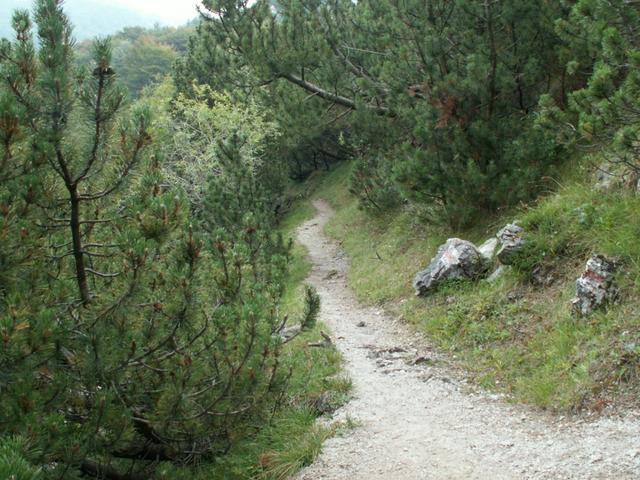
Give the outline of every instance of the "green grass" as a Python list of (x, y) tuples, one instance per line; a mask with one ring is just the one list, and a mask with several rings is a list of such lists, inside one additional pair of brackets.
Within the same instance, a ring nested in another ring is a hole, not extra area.
[(297, 201), (281, 221), (278, 227), (278, 233), (282, 235), (284, 239), (290, 239), (294, 240), (292, 251), (292, 258), (289, 267), (289, 274), (285, 288), (285, 292), (281, 304), (282, 311), (286, 313), (292, 318), (296, 318), (301, 315), (304, 305), (301, 300), (304, 294), (304, 282), (311, 270), (312, 266), (307, 254), (306, 249), (295, 240), (295, 232), (296, 228), (307, 220), (313, 217), (315, 213), (313, 206), (308, 201)]
[[(488, 388), (510, 393), (515, 400), (554, 410), (584, 409), (617, 397), (636, 399), (640, 382), (640, 270), (640, 197), (625, 191), (597, 192), (584, 179), (589, 177), (583, 169), (572, 168), (557, 192), (547, 194), (533, 204), (480, 222), (471, 231), (453, 232), (443, 227), (420, 224), (410, 210), (399, 210), (376, 217), (359, 209), (357, 200), (348, 191), (349, 164), (343, 164), (329, 173), (311, 180), (310, 197), (327, 199), (337, 212), (326, 228), (327, 233), (341, 242), (352, 262), (348, 283), (362, 301), (384, 307), (392, 315), (402, 318), (427, 334), (441, 349), (452, 352), (471, 373), (478, 383)], [(443, 287), (426, 298), (415, 298), (411, 284), (414, 274), (425, 267), (446, 238), (456, 236), (480, 243), (517, 217), (528, 231), (527, 248), (519, 258), (517, 267), (496, 282), (464, 282)], [(622, 266), (616, 280), (621, 288), (623, 301), (586, 319), (572, 319), (568, 305), (575, 291), (575, 282), (592, 252), (618, 258)], [(535, 286), (529, 281), (534, 265), (543, 265), (556, 279), (550, 287)]]
[(335, 349), (306, 348), (305, 344), (308, 339), (317, 337), (317, 332), (312, 332), (294, 343), (289, 349), (283, 362), (284, 366), (295, 366), (295, 372), (291, 379), (284, 407), (265, 428), (258, 430), (256, 434), (247, 436), (246, 440), (237, 443), (229, 453), (222, 458), (212, 471), (203, 472), (199, 478), (208, 480), (247, 479), (284, 480), (305, 466), (311, 464), (319, 453), (323, 442), (341, 428), (341, 424), (324, 425), (317, 422), (318, 413), (313, 407), (313, 400), (322, 394), (329, 394), (337, 407), (348, 398), (351, 382), (340, 375), (342, 359)]

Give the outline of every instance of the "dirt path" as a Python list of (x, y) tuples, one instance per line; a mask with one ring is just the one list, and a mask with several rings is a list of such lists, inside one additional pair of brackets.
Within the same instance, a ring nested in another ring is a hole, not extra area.
[(314, 267), (308, 281), (318, 289), (322, 299), (322, 319), (332, 330), (336, 344), (345, 357), (347, 371), (354, 383), (354, 398), (335, 414), (335, 418), (351, 417), (362, 425), (350, 433), (327, 440), (319, 460), (296, 476), (297, 480), (340, 479), (351, 480), (506, 479), (640, 479), (640, 415), (628, 413), (624, 418), (601, 418), (595, 421), (548, 416), (524, 407), (509, 405), (497, 396), (475, 391), (420, 338), (376, 309), (361, 306), (346, 286), (347, 260), (336, 244), (322, 235), (323, 227), (333, 213), (325, 201), (314, 202), (319, 215), (299, 228), (298, 239), (308, 248)]

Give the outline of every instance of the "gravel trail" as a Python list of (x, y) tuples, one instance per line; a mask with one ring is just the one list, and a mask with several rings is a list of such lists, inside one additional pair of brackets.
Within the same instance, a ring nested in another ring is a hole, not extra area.
[(467, 385), (462, 374), (447, 365), (447, 359), (429, 347), (428, 342), (401, 323), (395, 322), (378, 309), (362, 306), (347, 287), (345, 278), (348, 270), (348, 260), (337, 244), (323, 235), (323, 228), (333, 212), (326, 202), (314, 202), (318, 215), (298, 228), (298, 239), (308, 250), (314, 266), (308, 281), (317, 288), (322, 300), (321, 320), (331, 328), (334, 341), (345, 358), (347, 371), (354, 383), (354, 398), (334, 414), (334, 419), (350, 417), (360, 424), (354, 431), (327, 440), (317, 461), (295, 476), (297, 480), (365, 480), (492, 479), (640, 479), (640, 412), (628, 412), (623, 415), (593, 419), (551, 416), (526, 407), (508, 404), (499, 395), (492, 395)]

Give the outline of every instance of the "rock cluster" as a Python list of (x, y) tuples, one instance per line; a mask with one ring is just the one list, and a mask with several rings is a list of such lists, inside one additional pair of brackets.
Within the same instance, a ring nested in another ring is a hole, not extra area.
[(497, 258), (501, 264), (489, 277), (489, 281), (496, 281), (506, 270), (505, 265), (509, 265), (513, 254), (521, 248), (524, 241), (524, 229), (514, 223), (507, 225), (497, 233), (495, 237), (489, 239), (479, 247), (468, 241), (455, 238), (450, 239), (438, 249), (436, 256), (432, 259), (428, 267), (415, 276), (413, 284), (417, 295), (424, 295), (445, 281), (449, 280), (478, 278), (487, 274)]
[[(479, 247), (468, 241), (455, 238), (450, 239), (438, 249), (437, 253), (425, 270), (418, 272), (413, 281), (413, 285), (417, 295), (424, 295), (446, 281), (453, 280), (479, 278), (486, 275), (494, 268), (492, 273), (488, 275), (487, 281), (493, 282), (499, 279), (512, 265), (515, 253), (521, 250), (525, 240), (525, 230), (515, 222), (507, 225), (498, 232), (494, 238), (490, 238)], [(614, 282), (615, 263), (601, 255), (594, 255), (588, 261), (584, 272), (576, 282), (576, 295), (572, 302), (572, 312), (574, 316), (587, 316), (596, 309), (616, 299), (619, 294)], [(537, 266), (532, 273), (532, 283), (546, 287), (554, 282), (553, 274), (542, 266)]]
[(592, 313), (595, 309), (608, 303), (616, 299), (618, 292), (614, 283), (615, 263), (601, 255), (594, 255), (587, 262), (584, 273), (580, 276), (576, 282), (576, 296), (572, 301), (572, 313), (576, 316), (586, 316)]

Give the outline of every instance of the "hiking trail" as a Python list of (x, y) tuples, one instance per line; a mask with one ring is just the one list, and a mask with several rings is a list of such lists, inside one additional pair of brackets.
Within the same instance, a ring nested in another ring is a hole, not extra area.
[(467, 383), (463, 373), (451, 366), (446, 357), (431, 348), (423, 336), (412, 332), (410, 327), (392, 319), (379, 309), (361, 305), (347, 286), (348, 260), (337, 243), (323, 235), (323, 228), (334, 212), (325, 201), (316, 201), (317, 216), (298, 227), (298, 239), (308, 250), (313, 266), (308, 282), (316, 287), (321, 297), (321, 319), (331, 330), (331, 336), (345, 360), (345, 370), (354, 383), (353, 398), (333, 415), (334, 420), (351, 418), (359, 424), (354, 430), (327, 440), (317, 461), (294, 477), (298, 480), (343, 480), (546, 479), (640, 479), (640, 413), (628, 411), (623, 415), (592, 418), (572, 416), (555, 416), (525, 406), (509, 404), (502, 396), (485, 392)]

